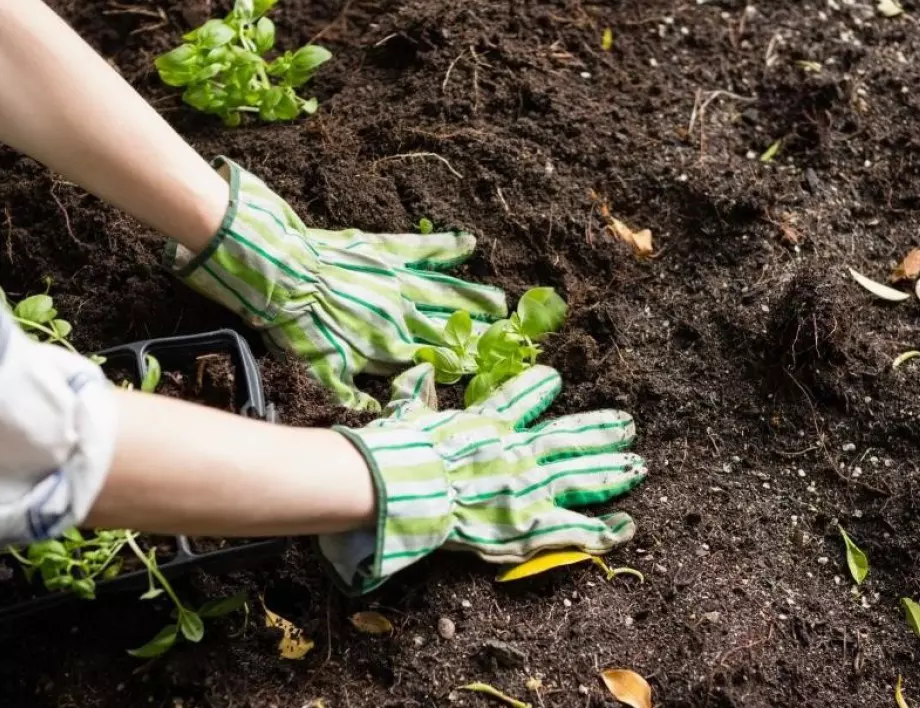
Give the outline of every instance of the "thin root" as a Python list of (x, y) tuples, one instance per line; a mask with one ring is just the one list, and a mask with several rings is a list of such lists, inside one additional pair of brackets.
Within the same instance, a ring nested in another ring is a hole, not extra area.
[(59, 208), (63, 216), (67, 232), (72, 240), (82, 246), (87, 247), (90, 245), (77, 238), (74, 234), (67, 210), (54, 191), (54, 187), (51, 188), (50, 193), (53, 199)]
[(463, 179), (463, 175), (455, 169), (447, 159), (440, 155), (432, 152), (416, 152), (412, 153), (403, 153), (382, 158), (374, 162), (373, 166), (383, 162), (387, 162), (397, 160), (417, 158), (433, 158), (443, 163), (451, 173), (459, 179)]

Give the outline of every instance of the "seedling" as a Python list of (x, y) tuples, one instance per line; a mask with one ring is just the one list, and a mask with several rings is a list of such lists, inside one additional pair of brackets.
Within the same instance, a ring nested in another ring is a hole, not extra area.
[(246, 602), (246, 593), (219, 600), (208, 601), (196, 611), (183, 603), (158, 567), (155, 546), (145, 553), (137, 543), (138, 533), (128, 530), (100, 530), (86, 537), (76, 528), (64, 533), (61, 538), (44, 540), (29, 545), (24, 554), (12, 546), (6, 550), (21, 564), (28, 580), (40, 577), (45, 588), (50, 591), (70, 591), (82, 599), (91, 600), (96, 598), (97, 581), (112, 579), (118, 576), (124, 566), (123, 550), (127, 547), (148, 570), (148, 590), (139, 598), (143, 600), (155, 599), (165, 593), (175, 606), (174, 615), (177, 622), (168, 624), (149, 643), (128, 652), (137, 658), (150, 658), (161, 655), (171, 648), (180, 634), (191, 642), (200, 642), (204, 632), (203, 619), (222, 616), (242, 607)]
[(445, 327), (444, 338), (447, 346), (428, 346), (420, 348), (414, 357), (417, 363), (428, 362), (434, 366), (438, 383), (455, 384), (466, 374), (474, 374), (466, 389), (465, 400), (468, 406), (481, 401), (504, 382), (535, 364), (542, 350), (539, 344), (547, 335), (558, 330), (564, 321), (567, 307), (565, 303), (553, 289), (544, 287), (528, 290), (518, 303), (517, 311), (510, 318), (496, 321), (481, 335), (475, 335), (472, 319), (468, 312), (458, 311), (450, 317)]
[(434, 226), (431, 220), (424, 217), (419, 220), (418, 225), (418, 229), (421, 234), (425, 235), (433, 233)]
[(307, 44), (295, 52), (287, 51), (269, 62), (262, 57), (273, 49), (275, 42), (275, 24), (265, 15), (279, 0), (236, 0), (233, 10), (223, 19), (212, 19), (183, 36), (185, 43), (156, 58), (155, 65), (161, 78), (167, 85), (185, 88), (182, 97), (186, 103), (203, 112), (218, 115), (227, 126), (234, 127), (241, 123), (243, 113), (257, 114), (261, 120), (268, 122), (291, 120), (302, 114), (313, 114), (318, 106), (316, 98), (302, 99), (295, 91), (310, 80), (319, 66), (330, 59), (332, 55), (326, 48)]

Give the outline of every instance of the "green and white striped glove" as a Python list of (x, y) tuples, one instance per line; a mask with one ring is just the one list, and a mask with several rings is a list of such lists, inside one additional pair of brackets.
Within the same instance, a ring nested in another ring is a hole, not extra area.
[(355, 409), (380, 410), (378, 402), (355, 387), (353, 377), (356, 373), (391, 374), (410, 363), (420, 345), (442, 345), (445, 321), (457, 310), (468, 310), (480, 329), (508, 313), (502, 290), (467, 282), (431, 271), (458, 265), (472, 254), (476, 241), (472, 235), (462, 232), (422, 234), (368, 234), (355, 229), (332, 231), (307, 228), (287, 203), (256, 177), (224, 157), (214, 163), (230, 184), (230, 203), (221, 227), (206, 250), (196, 256), (174, 241), (167, 246), (166, 266), (193, 288), (242, 316), (252, 326), (260, 330), (274, 352), (292, 355), (306, 362), (315, 378), (328, 387), (342, 404)]
[(488, 562), (517, 563), (547, 549), (572, 548), (599, 555), (632, 538), (635, 528), (630, 516), (622, 512), (594, 518), (572, 511), (572, 507), (609, 501), (639, 485), (646, 476), (645, 461), (627, 450), (636, 435), (632, 416), (622, 411), (606, 410), (570, 415), (526, 428), (550, 406), (562, 387), (557, 371), (538, 365), (510, 380), (483, 402), (463, 411), (436, 412), (426, 401), (433, 400), (434, 372), (426, 363), (403, 374), (394, 384), (395, 395), (387, 410), (389, 416), (361, 429), (336, 428), (362, 452), (375, 479), (379, 519), (375, 531), (321, 535), (317, 544), (338, 583), (351, 593), (368, 592), (396, 572), (440, 548), (473, 551)]

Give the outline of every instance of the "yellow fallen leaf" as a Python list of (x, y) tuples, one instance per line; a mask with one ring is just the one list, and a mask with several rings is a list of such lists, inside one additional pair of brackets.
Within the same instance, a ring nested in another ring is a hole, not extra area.
[(579, 551), (549, 551), (536, 556), (520, 564), (511, 567), (499, 573), (496, 578), (496, 582), (506, 582), (525, 578), (551, 570), (555, 568), (595, 559), (592, 555)]
[(898, 282), (904, 280), (915, 280), (920, 274), (920, 248), (913, 248), (905, 257), (892, 273), (889, 279), (890, 282)]
[(904, 12), (903, 8), (897, 0), (879, 0), (877, 7), (878, 12), (882, 15), (889, 18), (895, 17), (900, 15)]
[(881, 298), (893, 302), (898, 302), (903, 301), (909, 298), (910, 294), (884, 285), (868, 278), (852, 268), (847, 268), (855, 281), (868, 291)]
[(893, 360), (892, 368), (896, 369), (905, 362), (909, 360), (920, 356), (920, 351), (915, 350), (911, 350), (901, 354)]
[(264, 602), (264, 598), (259, 597), (265, 614), (265, 626), (271, 628), (281, 628), (284, 634), (278, 645), (279, 654), (282, 658), (292, 660), (301, 660), (315, 646), (314, 642), (303, 635), (303, 631), (291, 622), (268, 609)]
[(464, 690), (483, 693), (493, 697), (505, 703), (513, 708), (532, 708), (532, 704), (516, 700), (487, 684), (480, 682), (475, 682), (458, 688)]
[(634, 708), (652, 708), (652, 695), (651, 688), (645, 679), (635, 672), (627, 669), (607, 669), (600, 674), (607, 688), (618, 701)]
[(902, 677), (903, 676), (899, 675), (897, 681), (895, 693), (895, 698), (898, 708), (909, 708), (905, 698), (902, 691)]
[(613, 44), (613, 36), (612, 29), (608, 27), (603, 31), (602, 38), (601, 46), (604, 51), (611, 51)]
[(349, 618), (354, 627), (359, 631), (366, 634), (382, 635), (391, 633), (394, 629), (392, 623), (384, 616), (378, 612), (370, 611), (356, 613)]

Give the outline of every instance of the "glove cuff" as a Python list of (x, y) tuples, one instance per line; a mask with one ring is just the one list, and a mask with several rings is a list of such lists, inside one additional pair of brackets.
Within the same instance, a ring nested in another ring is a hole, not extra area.
[(296, 292), (299, 303), (304, 301), (306, 293), (315, 286), (316, 279), (309, 272), (315, 269), (315, 258), (297, 232), (304, 225), (286, 203), (258, 178), (227, 158), (219, 157), (214, 163), (215, 168), (230, 184), (230, 194), (228, 206), (220, 227), (205, 249), (196, 255), (173, 239), (168, 242), (164, 254), (164, 266), (195, 290), (226, 307), (240, 316), (252, 327), (262, 329), (274, 325)]
[(322, 535), (318, 537), (318, 547), (337, 584), (349, 594), (361, 594), (378, 586), (394, 573), (414, 563), (439, 548), (446, 540), (452, 526), (453, 498), (443, 460), (434, 449), (430, 436), (424, 432), (406, 427), (385, 426), (358, 430), (339, 427), (333, 428), (348, 439), (364, 457), (372, 474), (377, 496), (377, 522), (374, 536), (367, 531)]

